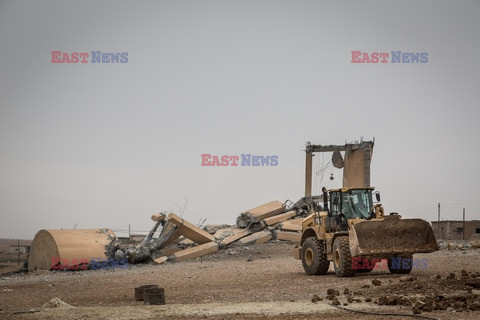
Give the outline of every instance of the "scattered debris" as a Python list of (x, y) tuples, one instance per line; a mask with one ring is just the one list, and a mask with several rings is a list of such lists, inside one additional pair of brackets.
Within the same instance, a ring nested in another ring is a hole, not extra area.
[(373, 279), (372, 282), (373, 285), (376, 286), (380, 286), (381, 285), (381, 281), (377, 279)]
[(328, 290), (327, 288), (327, 295), (331, 295), (338, 296), (340, 294), (338, 290), (333, 289), (329, 288)]
[(75, 307), (67, 303), (56, 297), (50, 300), (42, 306), (42, 309), (53, 308), (70, 309)]
[(439, 248), (445, 250), (461, 250), (463, 251), (471, 249), (475, 249), (480, 248), (480, 240), (474, 240), (470, 241), (462, 240), (438, 240), (437, 243)]
[[(442, 277), (438, 275), (432, 277), (432, 281), (422, 282), (413, 276), (402, 277), (399, 281), (381, 289), (383, 294), (378, 297), (378, 301), (373, 301), (379, 305), (394, 306), (398, 305), (403, 306), (410, 307), (415, 315), (425, 312), (432, 312), (436, 310), (449, 310), (453, 312), (480, 311), (480, 272), (469, 272), (466, 270), (461, 270), (461, 275), (457, 276), (455, 273), (451, 273), (446, 277)], [(367, 297), (364, 302), (371, 302), (373, 298)], [(403, 283), (409, 282), (408, 287)], [(397, 293), (402, 292), (402, 294)]]

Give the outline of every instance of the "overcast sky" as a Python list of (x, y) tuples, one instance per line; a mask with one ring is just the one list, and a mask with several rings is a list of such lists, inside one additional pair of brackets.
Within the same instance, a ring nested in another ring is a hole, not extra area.
[[(192, 222), (235, 224), (238, 213), (272, 200), (298, 200), (304, 193), (305, 143), (343, 144), (347, 141), (375, 139), (371, 182), (381, 193), (385, 211), (436, 221), (438, 201), (442, 203), (442, 219), (461, 219), (463, 206), (467, 208), (467, 219), (480, 219), (480, 200), (478, 193), (480, 146), (480, 79), (480, 1), (243, 1), (0, 1), (0, 238), (32, 238), (39, 229), (108, 227), (117, 230), (149, 230), (153, 224), (149, 215), (161, 211), (178, 210), (189, 199), (183, 216)], [(201, 154), (219, 155), (278, 155), (278, 166), (242, 167), (201, 167)], [(128, 62), (111, 64), (53, 64), (51, 51), (128, 53)], [(428, 53), (428, 63), (351, 64), (351, 51)], [(341, 186), (341, 171), (328, 165), (330, 154), (316, 156), (316, 169), (327, 166), (317, 177), (317, 188)]]

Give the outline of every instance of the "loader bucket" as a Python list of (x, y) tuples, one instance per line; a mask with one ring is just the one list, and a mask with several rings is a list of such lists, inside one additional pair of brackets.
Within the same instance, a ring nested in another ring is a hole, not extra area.
[(433, 231), (429, 223), (421, 219), (401, 219), (400, 216), (387, 216), (382, 219), (365, 221), (352, 225), (349, 231), (350, 249), (352, 256), (372, 256), (386, 258), (393, 256), (404, 256), (411, 255), (415, 253), (427, 253), (437, 251), (438, 247)]

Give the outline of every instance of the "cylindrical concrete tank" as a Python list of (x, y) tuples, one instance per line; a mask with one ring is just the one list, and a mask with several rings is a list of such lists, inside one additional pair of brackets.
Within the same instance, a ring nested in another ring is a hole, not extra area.
[(68, 230), (40, 230), (35, 236), (31, 244), (28, 262), (28, 271), (39, 269), (49, 270), (52, 266), (52, 258), (59, 258), (67, 261), (87, 259), (89, 261), (93, 258), (106, 258), (105, 252), (107, 247), (116, 237), (112, 230), (106, 229), (72, 229)]

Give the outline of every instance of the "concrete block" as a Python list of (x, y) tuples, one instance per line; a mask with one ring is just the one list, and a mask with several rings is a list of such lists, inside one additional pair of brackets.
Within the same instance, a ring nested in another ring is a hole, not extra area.
[(167, 218), (168, 221), (174, 223), (177, 227), (180, 233), (180, 234), (198, 244), (203, 244), (211, 242), (216, 239), (212, 235), (180, 217), (174, 213), (170, 213)]
[(277, 231), (276, 234), (277, 239), (279, 240), (290, 241), (298, 243), (300, 243), (301, 239), (301, 234), (297, 232), (293, 232)]
[(182, 237), (178, 243), (178, 244), (183, 245), (184, 245), (188, 246), (193, 244), (194, 242), (191, 240), (187, 238), (183, 237)]
[(290, 211), (285, 213), (276, 215), (272, 217), (264, 219), (263, 221), (266, 225), (270, 226), (287, 220), (290, 218), (295, 216), (296, 214), (296, 212), (294, 211)]
[(153, 261), (154, 264), (162, 264), (166, 262), (167, 261), (167, 257), (166, 256), (162, 256), (154, 260)]
[(164, 215), (166, 214), (158, 213), (157, 214), (153, 214), (151, 217), (152, 220), (155, 221), (160, 221), (164, 220), (166, 216)]
[(176, 252), (180, 251), (183, 249), (175, 246), (170, 246), (172, 247), (165, 248), (160, 250), (158, 253), (161, 256), (169, 256)]
[(238, 243), (242, 244), (246, 244), (254, 242), (255, 243), (264, 243), (272, 239), (272, 233), (269, 231), (265, 230), (265, 231), (258, 232), (243, 238), (238, 241)]
[(302, 231), (302, 226), (303, 218), (296, 218), (298, 219), (288, 220), (282, 223), (281, 230), (290, 231)]
[(283, 203), (279, 201), (272, 201), (252, 209), (246, 211), (240, 214), (237, 219), (237, 226), (243, 228), (247, 227), (250, 223), (255, 222), (259, 222), (262, 220), (279, 214), (285, 212), (285, 207)]
[(264, 219), (281, 213), (285, 211), (285, 207), (283, 203), (279, 201), (272, 201), (267, 203), (249, 210), (245, 212), (250, 214), (254, 217), (259, 221)]
[(211, 243), (207, 243), (193, 247), (174, 253), (173, 255), (176, 259), (178, 261), (197, 258), (198, 257), (204, 256), (208, 254), (214, 253), (218, 251), (218, 244), (214, 242), (209, 242)]
[(287, 221), (293, 224), (298, 225), (300, 225), (301, 226), (304, 220), (304, 218), (300, 217), (301, 218), (291, 219), (293, 220), (289, 220)]
[(241, 231), (238, 231), (232, 235), (225, 238), (221, 241), (221, 244), (224, 245), (228, 245), (232, 243), (249, 235), (250, 234), (250, 230), (246, 229), (242, 229)]

